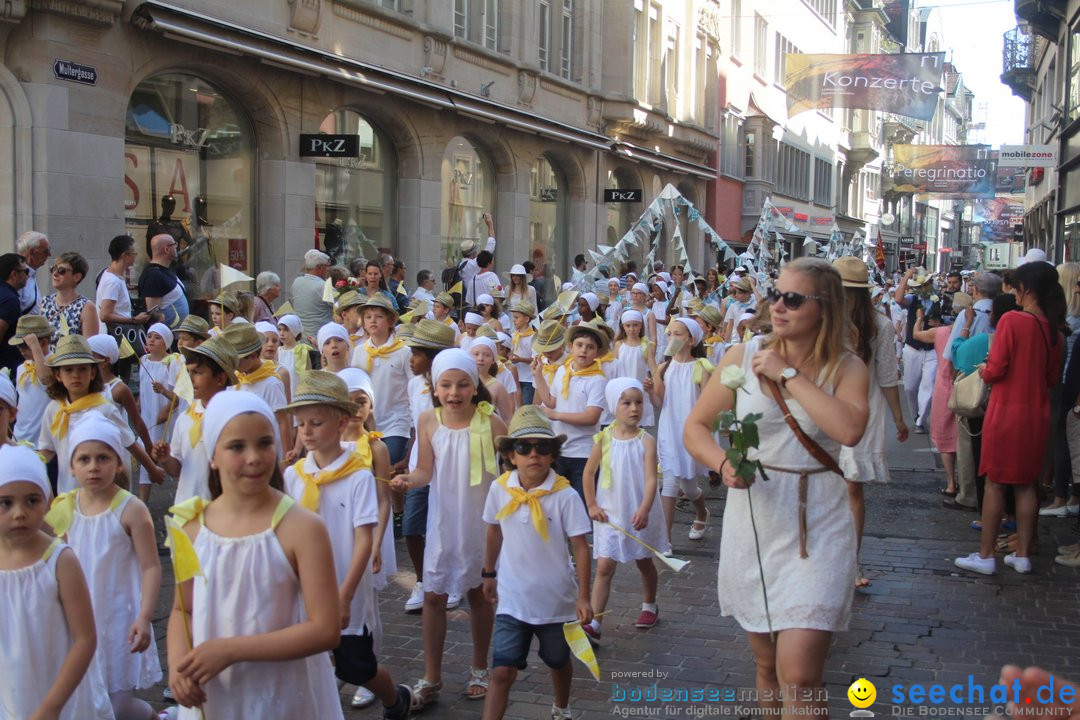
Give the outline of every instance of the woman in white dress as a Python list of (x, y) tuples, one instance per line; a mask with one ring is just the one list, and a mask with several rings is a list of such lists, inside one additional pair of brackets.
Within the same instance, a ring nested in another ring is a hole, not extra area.
[[(706, 466), (718, 470), (729, 489), (721, 542), (718, 585), (721, 614), (733, 616), (746, 631), (755, 660), (758, 691), (770, 690), (776, 700), (761, 702), (768, 714), (825, 713), (825, 701), (820, 698), (823, 672), (832, 633), (848, 627), (855, 570), (855, 534), (844, 481), (813, 458), (785, 422), (784, 414), (759, 377), (781, 385), (793, 419), (835, 459), (841, 445), (856, 445), (864, 433), (868, 415), (868, 372), (861, 360), (845, 349), (846, 312), (840, 276), (826, 261), (802, 257), (786, 266), (769, 295), (773, 334), (730, 348), (687, 420), (683, 439), (693, 455)], [(749, 486), (741, 480), (712, 434), (714, 418), (733, 408), (739, 417), (759, 412), (760, 447), (749, 452), (748, 460), (762, 462), (769, 479), (759, 477)], [(736, 391), (727, 386), (737, 384), (740, 367), (746, 383)]]
[[(843, 446), (838, 461), (848, 483), (849, 504), (854, 515), (858, 550), (861, 546), (865, 517), (864, 483), (888, 483), (889, 475), (887, 459), (886, 408), (891, 412), (899, 442), (907, 441), (908, 433), (900, 405), (898, 364), (895, 352), (896, 335), (890, 320), (873, 309), (866, 263), (857, 257), (847, 256), (836, 259), (833, 264), (842, 277), (849, 318), (853, 332), (852, 345), (858, 355), (869, 368), (869, 419), (862, 440), (854, 447)], [(859, 571), (855, 583), (856, 587), (870, 586), (870, 580)]]

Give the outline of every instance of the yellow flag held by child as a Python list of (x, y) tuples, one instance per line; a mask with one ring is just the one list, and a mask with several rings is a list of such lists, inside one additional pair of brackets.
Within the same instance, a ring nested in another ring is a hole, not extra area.
[(294, 309), (290, 301), (286, 301), (274, 314), (274, 316), (279, 318), (285, 315), (294, 313)]
[(331, 278), (327, 277), (324, 283), (322, 298), (323, 302), (331, 304), (334, 304), (335, 298), (333, 286)]
[(463, 284), (460, 280), (452, 286), (448, 291), (451, 295), (456, 294), (463, 294)]
[(126, 335), (122, 335), (119, 347), (119, 356), (122, 360), (137, 355), (133, 347), (127, 339)]
[(600, 681), (600, 670), (592, 647), (579, 621), (563, 623), (564, 636), (574, 656), (578, 658), (590, 671), (596, 680)]
[(185, 365), (181, 365), (179, 374), (173, 390), (176, 395), (183, 400), (190, 406), (195, 405), (194, 388), (190, 376)]
[(193, 544), (190, 538), (180, 525), (171, 517), (165, 517), (173, 563), (174, 576), (177, 583), (182, 583), (195, 577), (203, 575)]

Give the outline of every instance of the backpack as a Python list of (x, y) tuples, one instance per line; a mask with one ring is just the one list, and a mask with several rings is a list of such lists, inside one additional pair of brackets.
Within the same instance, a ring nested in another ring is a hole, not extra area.
[(462, 260), (459, 264), (453, 267), (448, 267), (443, 269), (441, 275), (441, 280), (444, 286), (444, 290), (448, 291), (463, 278), (461, 272), (467, 260)]

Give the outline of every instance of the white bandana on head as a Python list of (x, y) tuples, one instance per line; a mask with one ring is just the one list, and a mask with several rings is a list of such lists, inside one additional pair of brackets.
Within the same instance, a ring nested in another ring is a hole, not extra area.
[(644, 400), (644, 391), (642, 383), (635, 378), (627, 377), (620, 377), (609, 381), (605, 388), (605, 398), (610, 412), (614, 414), (619, 401), (623, 394), (628, 390), (635, 389), (642, 392)]
[(450, 370), (460, 370), (469, 376), (474, 386), (479, 386), (478, 371), (475, 361), (469, 353), (459, 348), (451, 348), (440, 351), (436, 356), (432, 364), (432, 369), (431, 373), (433, 381), (437, 383), (441, 375)]

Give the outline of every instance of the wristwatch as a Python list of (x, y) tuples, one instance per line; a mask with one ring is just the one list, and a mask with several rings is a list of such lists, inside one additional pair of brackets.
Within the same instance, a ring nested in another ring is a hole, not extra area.
[(780, 372), (779, 384), (782, 388), (786, 387), (787, 382), (795, 378), (798, 374), (798, 370), (793, 367), (786, 367)]
[(481, 574), (481, 579), (491, 579), (496, 578), (496, 571), (488, 572), (482, 569)]

